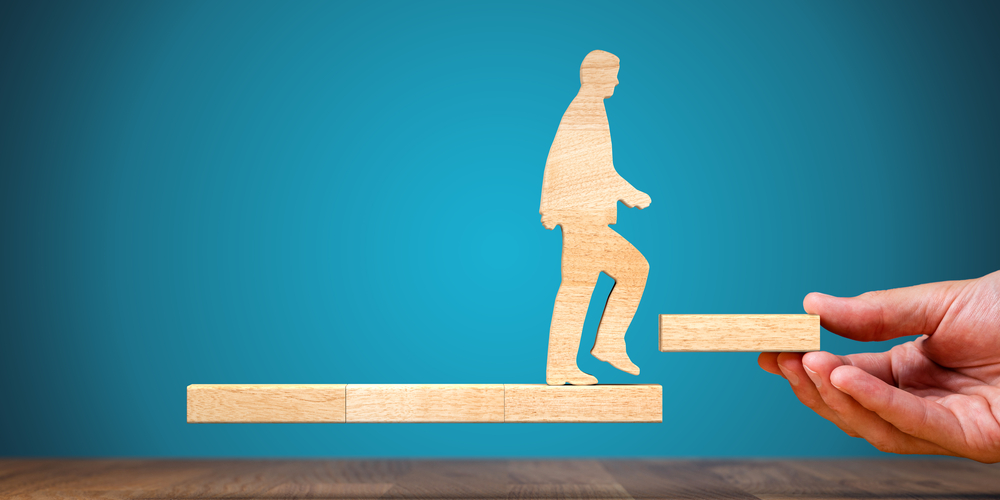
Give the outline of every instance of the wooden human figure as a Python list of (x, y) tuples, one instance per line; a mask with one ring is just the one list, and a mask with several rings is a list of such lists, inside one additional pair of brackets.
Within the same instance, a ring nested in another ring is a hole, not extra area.
[(586, 56), (581, 66), (581, 88), (562, 117), (548, 156), (544, 174), (540, 210), (542, 223), (547, 229), (562, 228), (562, 280), (555, 302), (549, 336), (546, 377), (548, 385), (589, 385), (597, 383), (597, 379), (579, 369), (576, 360), (588, 306), (599, 275), (602, 271), (616, 281), (608, 298), (591, 354), (625, 372), (638, 375), (640, 370), (628, 357), (624, 337), (643, 294), (648, 272), (648, 263), (639, 250), (608, 226), (616, 223), (618, 200), (630, 207), (646, 208), (651, 201), (648, 195), (636, 189), (618, 174), (613, 165), (610, 131), (603, 100), (612, 96), (618, 82), (619, 58), (609, 52), (594, 50)]

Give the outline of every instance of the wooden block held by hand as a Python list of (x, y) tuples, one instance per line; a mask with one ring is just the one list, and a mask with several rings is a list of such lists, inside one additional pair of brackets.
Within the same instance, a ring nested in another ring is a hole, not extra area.
[(192, 423), (345, 423), (345, 384), (315, 385), (292, 385), (272, 384), (260, 385), (194, 384), (187, 387), (187, 422)]
[(592, 422), (662, 422), (662, 387), (658, 385), (619, 385), (555, 386), (536, 384), (505, 384), (506, 422), (573, 422), (577, 423)]
[(767, 352), (785, 351), (792, 352), (815, 351), (820, 349), (820, 319), (819, 315), (800, 314), (757, 315), (660, 315), (659, 334), (660, 352)]
[(383, 385), (349, 384), (347, 388), (347, 423), (456, 422), (504, 423), (504, 386), (500, 384), (452, 384), (446, 385), (424, 384), (387, 384)]

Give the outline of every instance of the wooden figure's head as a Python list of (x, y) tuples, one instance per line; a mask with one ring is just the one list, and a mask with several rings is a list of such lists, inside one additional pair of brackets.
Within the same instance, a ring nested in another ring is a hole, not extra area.
[(619, 58), (611, 53), (600, 50), (594, 50), (587, 55), (583, 61), (580, 72), (581, 84), (581, 91), (589, 94), (598, 95), (603, 98), (612, 97), (615, 87), (619, 82), (617, 77), (619, 69)]

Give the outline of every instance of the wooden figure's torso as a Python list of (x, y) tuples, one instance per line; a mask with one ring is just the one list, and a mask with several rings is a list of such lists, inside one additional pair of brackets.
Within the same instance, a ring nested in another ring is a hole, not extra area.
[(550, 149), (545, 168), (540, 209), (541, 214), (556, 224), (569, 223), (579, 223), (601, 225), (615, 224), (617, 216), (617, 203), (626, 187), (632, 188), (614, 169), (610, 131), (603, 98), (599, 97), (578, 95), (571, 103), (563, 116)]

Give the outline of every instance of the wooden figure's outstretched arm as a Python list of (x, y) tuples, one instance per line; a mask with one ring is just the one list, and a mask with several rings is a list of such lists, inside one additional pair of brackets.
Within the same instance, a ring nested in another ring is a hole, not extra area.
[(541, 213), (541, 221), (544, 227), (549, 230), (553, 230), (559, 223), (550, 213)]
[(623, 185), (619, 197), (619, 201), (620, 201), (630, 208), (636, 208), (643, 209), (649, 206), (651, 202), (651, 199), (649, 195), (635, 188), (623, 178), (619, 177), (620, 180)]

